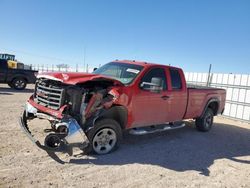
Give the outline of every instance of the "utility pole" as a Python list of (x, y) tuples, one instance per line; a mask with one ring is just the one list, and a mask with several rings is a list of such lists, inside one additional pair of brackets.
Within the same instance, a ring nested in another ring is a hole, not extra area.
[(209, 66), (209, 69), (207, 81), (207, 85), (206, 86), (208, 87), (210, 83), (210, 76), (212, 65), (211, 63)]

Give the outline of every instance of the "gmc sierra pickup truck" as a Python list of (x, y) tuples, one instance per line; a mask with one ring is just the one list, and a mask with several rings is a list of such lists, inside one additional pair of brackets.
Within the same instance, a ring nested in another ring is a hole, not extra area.
[[(132, 134), (139, 135), (184, 127), (183, 119), (194, 119), (198, 130), (205, 132), (211, 129), (213, 122), (213, 117), (222, 113), (224, 109), (226, 92), (222, 89), (203, 87), (187, 87), (183, 71), (179, 68), (151, 63), (124, 60), (120, 61), (116, 60), (105, 65), (95, 70), (92, 74), (82, 73), (64, 73), (60, 72), (42, 73), (37, 76), (34, 94), (28, 100), (22, 116), (19, 122), (23, 130), (33, 142), (42, 149), (60, 151), (61, 148), (76, 146), (80, 146), (88, 151), (92, 151), (98, 154), (105, 154), (110, 152), (117, 148), (122, 138), (122, 132), (125, 130)], [(41, 118), (49, 120), (51, 127), (44, 139), (44, 144), (37, 140), (34, 135), (30, 132), (28, 124), (33, 118)]]
[(36, 79), (36, 77), (35, 75), (39, 72), (37, 71), (32, 70), (16, 69), (8, 68), (8, 65), (7, 60), (1, 59), (0, 60), (0, 83), (7, 83), (10, 87), (18, 90), (22, 90), (26, 88), (27, 83), (35, 83)]

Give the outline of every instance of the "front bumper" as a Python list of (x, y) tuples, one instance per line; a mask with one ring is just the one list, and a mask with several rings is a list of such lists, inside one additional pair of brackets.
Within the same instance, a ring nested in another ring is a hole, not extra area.
[(19, 119), (19, 124), (21, 128), (23, 131), (32, 142), (40, 148), (46, 150), (47, 150), (47, 147), (46, 147), (39, 142), (36, 138), (34, 138), (29, 130), (27, 123), (27, 119), (26, 112), (24, 109), (22, 116)]
[[(28, 102), (27, 102), (25, 106), (25, 110), (23, 111), (22, 115), (19, 119), (19, 124), (21, 128), (23, 131), (32, 142), (41, 149), (48, 151), (57, 151), (62, 152), (66, 151), (74, 146), (78, 146), (82, 148), (87, 147), (89, 143), (89, 141), (87, 137), (82, 129), (75, 119), (71, 118), (56, 119), (56, 118), (46, 114), (42, 113), (41, 113), (33, 106)], [(31, 120), (38, 117), (49, 120), (50, 121), (55, 121), (58, 123), (54, 126), (57, 128), (51, 129), (54, 132), (49, 134), (44, 138), (44, 144), (41, 144), (41, 142), (33, 136), (29, 128), (28, 123)], [(58, 147), (50, 147), (51, 145), (51, 140), (54, 140), (52, 139), (56, 139), (61, 143), (59, 144), (58, 142)], [(65, 133), (58, 132), (63, 125), (67, 130)]]

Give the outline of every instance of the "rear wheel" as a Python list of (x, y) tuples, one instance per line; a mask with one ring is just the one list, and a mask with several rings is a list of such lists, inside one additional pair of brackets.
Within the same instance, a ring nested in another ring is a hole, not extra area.
[(95, 124), (94, 128), (87, 132), (88, 140), (89, 138), (90, 143), (89, 147), (85, 150), (88, 152), (92, 152), (92, 151), (97, 154), (106, 154), (111, 152), (118, 148), (122, 138), (122, 131), (120, 125), (115, 120), (109, 119), (102, 119)]
[(209, 108), (207, 108), (207, 109), (203, 116), (196, 119), (196, 127), (199, 131), (206, 132), (210, 130), (213, 124), (213, 120), (214, 116), (213, 110)]
[(16, 78), (12, 81), (11, 85), (12, 85), (14, 89), (21, 90), (25, 89), (27, 84), (27, 81), (25, 79), (21, 78)]

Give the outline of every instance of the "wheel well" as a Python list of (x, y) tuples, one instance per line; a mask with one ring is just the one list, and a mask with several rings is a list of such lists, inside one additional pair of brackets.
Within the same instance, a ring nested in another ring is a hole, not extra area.
[(219, 106), (218, 102), (216, 101), (214, 101), (210, 103), (209, 104), (207, 108), (213, 109), (212, 110), (215, 116), (216, 115), (217, 115), (218, 110)]
[(26, 78), (22, 76), (16, 76), (18, 77), (14, 77), (11, 81), (12, 83), (15, 79), (20, 78), (24, 79), (27, 83), (28, 82), (27, 78)]
[(119, 123), (121, 127), (121, 129), (125, 129), (127, 122), (127, 109), (125, 107), (121, 106), (114, 106), (112, 107), (103, 113), (97, 120), (103, 119), (106, 118), (113, 119)]

